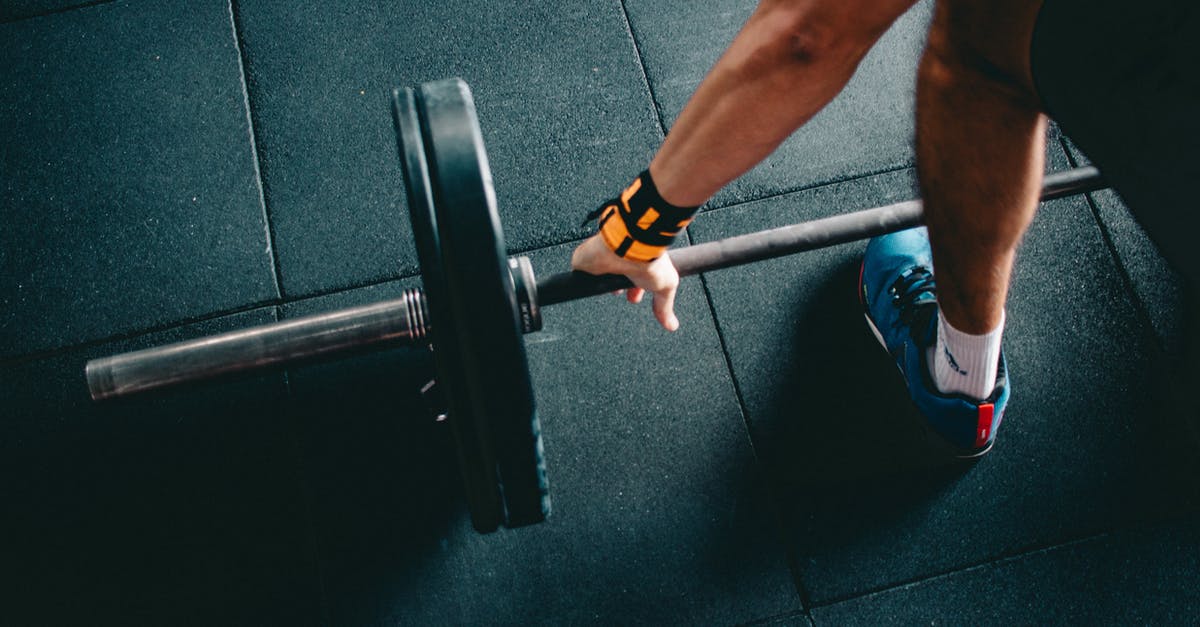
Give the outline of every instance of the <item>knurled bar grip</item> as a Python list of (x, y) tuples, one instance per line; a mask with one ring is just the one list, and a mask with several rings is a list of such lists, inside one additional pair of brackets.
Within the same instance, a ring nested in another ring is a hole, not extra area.
[(285, 364), (385, 343), (404, 345), (423, 341), (431, 326), (425, 297), (420, 290), (409, 289), (399, 298), (363, 306), (314, 315), (89, 361), (85, 369), (89, 390), (94, 401), (250, 370)]
[[(98, 400), (237, 372), (282, 365), (326, 355), (389, 344), (402, 345), (423, 342), (431, 325), (424, 295), (418, 290), (408, 290), (401, 298), (128, 353), (90, 361), (85, 369), (92, 398)], [(672, 250), (669, 255), (682, 277), (863, 239), (919, 225), (923, 219), (921, 200), (914, 200)], [(541, 307), (631, 287), (628, 277), (614, 275), (591, 275), (580, 272), (565, 272), (537, 281), (536, 305)], [(1095, 167), (1082, 167), (1045, 176), (1041, 198), (1047, 200), (1104, 188), (1105, 183)]]
[[(919, 199), (894, 204), (671, 250), (669, 256), (681, 277), (851, 242), (906, 229), (923, 224), (923, 204)], [(550, 276), (538, 282), (538, 305), (545, 306), (633, 287), (628, 278), (620, 275), (593, 275), (576, 271)], [(1049, 200), (1105, 188), (1106, 184), (1096, 168), (1087, 166), (1045, 175), (1040, 199)]]

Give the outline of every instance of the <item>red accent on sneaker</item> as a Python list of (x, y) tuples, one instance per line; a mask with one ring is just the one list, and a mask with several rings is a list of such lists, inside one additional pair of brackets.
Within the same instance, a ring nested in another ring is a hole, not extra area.
[(992, 427), (994, 412), (994, 406), (990, 403), (979, 405), (978, 412), (978, 418), (975, 443), (976, 448), (982, 447), (987, 443)]
[(865, 294), (863, 290), (863, 280), (865, 269), (865, 259), (860, 265), (860, 272), (858, 282), (858, 296), (861, 304), (866, 305)]

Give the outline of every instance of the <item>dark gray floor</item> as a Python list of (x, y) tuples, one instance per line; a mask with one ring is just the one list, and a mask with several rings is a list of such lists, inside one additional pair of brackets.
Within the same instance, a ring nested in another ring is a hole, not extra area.
[(1194, 573), (1200, 568), (1196, 518), (1102, 535), (936, 577), (813, 610), (816, 625), (874, 625), (899, 622), (997, 623), (1008, 624), (1188, 624), (1195, 621), (1195, 608), (1200, 596), (1194, 577), (1164, 576)]
[[(456, 75), (468, 81), (476, 97), (510, 246), (521, 251), (585, 235), (578, 218), (562, 219), (562, 211), (586, 207), (611, 194), (612, 181), (631, 178), (643, 167), (662, 136), (620, 3), (582, 0), (531, 5), (518, 10), (471, 1), (385, 4), (351, 11), (329, 2), (282, 3), (248, 0), (236, 2), (235, 14), (243, 47), (266, 191), (277, 246), (283, 291), (289, 297), (330, 291), (416, 272), (415, 250), (411, 245), (395, 144), (387, 100), (390, 88)], [(571, 185), (563, 186), (550, 172), (570, 173)], [(468, 19), (474, 13), (486, 14), (488, 19)]]
[[(511, 252), (529, 253), (540, 275), (564, 270), (583, 215), (635, 176), (754, 3), (746, 0), (554, 2), (521, 6), (483, 0), (353, 6), (315, 2), (125, 0), (110, 2), (4, 2), (0, 12), (0, 296), (0, 624), (487, 624), (642, 623), (815, 625), (935, 622), (1189, 622), (1200, 611), (1195, 450), (1160, 401), (1159, 365), (1180, 343), (1179, 284), (1115, 194), (1106, 192), (1045, 203), (1019, 254), (1005, 338), (1015, 393), (995, 451), (972, 467), (947, 466), (934, 460), (892, 365), (866, 330), (853, 294), (861, 243), (686, 279), (677, 306), (683, 329), (670, 335), (615, 297), (598, 297), (545, 310), (545, 330), (526, 339), (547, 451), (555, 513), (544, 525), (480, 536), (470, 528), (447, 424), (431, 421), (418, 391), (432, 374), (429, 354), (403, 349), (108, 404), (87, 401), (82, 365), (90, 357), (388, 298), (419, 283), (387, 102), (388, 88), (458, 74), (474, 87)], [(692, 244), (913, 197), (912, 76), (932, 4), (923, 1), (888, 33), (843, 94), (768, 161), (720, 193), (689, 230)], [(1059, 170), (1087, 159), (1052, 128), (1047, 163)]]
[(13, 357), (249, 307), (278, 299), (270, 244), (263, 239), (267, 228), (245, 102), (240, 62), (226, 6), (206, 1), (182, 13), (180, 7), (161, 3), (111, 3), (0, 25), (0, 43), (6, 63), (0, 79), (0, 126), (7, 130), (0, 165), (5, 181), (0, 198), (6, 216), (0, 238), (0, 274), (4, 281), (0, 322), (0, 357)]
[[(1162, 455), (1176, 437), (1167, 426), (1137, 416), (1155, 403), (1150, 376), (1153, 348), (1149, 334), (1134, 334), (1119, 346), (1101, 347), (1137, 317), (1085, 198), (1047, 202), (1024, 241), (1010, 299), (1006, 350), (1012, 369), (1014, 396), (996, 451), (969, 470), (930, 468), (922, 454), (922, 434), (900, 420), (905, 392), (893, 366), (864, 328), (854, 291), (862, 245), (847, 246), (712, 274), (706, 281), (762, 459), (784, 487), (785, 527), (794, 536), (806, 588), (813, 603), (824, 603), (1112, 528), (1178, 511), (1181, 487), (1173, 460)], [(894, 173), (705, 214), (691, 228), (697, 243), (722, 235), (895, 200), (910, 184), (911, 176)], [(1061, 147), (1054, 146), (1051, 166), (1067, 164)], [(1043, 359), (1041, 355), (1071, 355), (1070, 362)], [(1103, 355), (1106, 366), (1100, 368), (1094, 355)]]

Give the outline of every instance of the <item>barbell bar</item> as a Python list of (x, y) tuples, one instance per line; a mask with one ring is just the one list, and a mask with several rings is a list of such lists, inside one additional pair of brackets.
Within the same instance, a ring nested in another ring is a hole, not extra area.
[[(453, 427), (472, 523), (481, 532), (539, 522), (550, 510), (540, 428), (521, 335), (541, 330), (541, 308), (633, 286), (627, 277), (570, 271), (537, 279), (527, 257), (507, 258), (486, 156), (470, 90), (462, 80), (450, 79), (392, 92), (393, 117), (424, 289), (409, 289), (396, 299), (95, 359), (84, 368), (90, 395), (98, 401), (237, 373), (397, 346), (433, 347), (437, 386), (431, 401)], [(669, 257), (683, 277), (869, 238), (923, 224), (922, 201), (911, 200), (672, 250)], [(1045, 201), (1107, 187), (1097, 169), (1082, 167), (1046, 175), (1040, 197)]]
[[(399, 298), (92, 360), (85, 367), (91, 398), (101, 400), (242, 372), (373, 349), (426, 343), (432, 322), (423, 289), (408, 289)], [(694, 275), (851, 242), (922, 225), (923, 217), (921, 200), (911, 200), (671, 250), (669, 255), (681, 277)], [(524, 332), (541, 330), (540, 308), (633, 287), (628, 278), (621, 275), (592, 275), (576, 271), (562, 272), (534, 281), (534, 273), (527, 256), (509, 259)], [(1050, 200), (1106, 188), (1097, 168), (1086, 166), (1052, 173), (1045, 176), (1041, 199)]]
[[(669, 256), (681, 276), (688, 276), (847, 243), (895, 232), (923, 224), (923, 203), (919, 200), (910, 200), (892, 204), (732, 237), (669, 251)], [(590, 275), (580, 272), (566, 272), (553, 275), (537, 283), (538, 305), (545, 306), (632, 287), (628, 278), (621, 275)], [(1044, 177), (1040, 199), (1049, 200), (1103, 189), (1107, 186), (1096, 167), (1085, 166), (1049, 174)]]

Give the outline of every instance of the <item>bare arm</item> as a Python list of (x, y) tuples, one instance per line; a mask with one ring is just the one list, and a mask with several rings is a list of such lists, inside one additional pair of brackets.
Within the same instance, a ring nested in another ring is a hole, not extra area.
[(663, 197), (675, 205), (701, 205), (719, 189), (760, 162), (839, 93), (852, 76), (862, 58), (894, 20), (912, 4), (914, 0), (797, 2), (763, 1), (690, 99), (649, 167)]
[[(820, 111), (848, 82), (862, 58), (880, 36), (915, 0), (763, 0), (690, 99), (648, 168), (663, 199), (676, 206), (700, 206), (718, 190), (763, 160), (786, 138)], [(578, 247), (571, 262), (574, 268), (595, 274), (624, 273), (638, 286), (627, 293), (631, 302), (639, 301), (646, 290), (654, 295), (654, 313), (663, 326), (671, 331), (678, 327), (672, 308), (679, 277), (670, 263), (637, 263), (616, 256), (597, 236)]]

